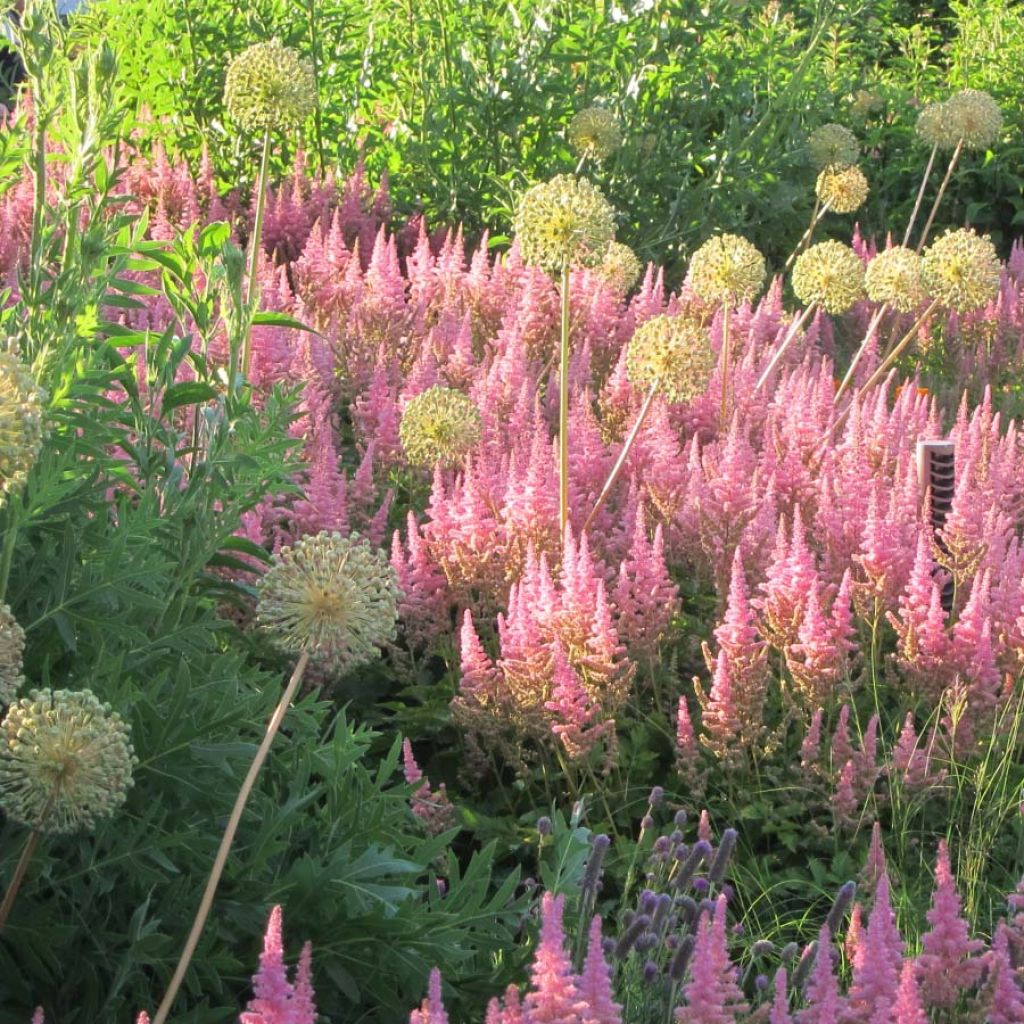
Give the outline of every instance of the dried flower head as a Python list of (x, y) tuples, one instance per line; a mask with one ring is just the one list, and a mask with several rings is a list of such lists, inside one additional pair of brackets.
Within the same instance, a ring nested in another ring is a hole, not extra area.
[(722, 234), (709, 239), (694, 252), (689, 269), (689, 283), (695, 294), (703, 301), (733, 305), (753, 299), (762, 286), (766, 272), (765, 260), (757, 248), (744, 238), (730, 234)]
[(36, 385), (30, 373), (17, 357), (9, 353), (0, 352), (0, 498), (23, 484), (39, 453), (42, 444), (43, 404), (44, 394)]
[(602, 262), (596, 269), (597, 273), (617, 295), (624, 296), (632, 289), (639, 279), (643, 270), (642, 264), (631, 248), (622, 243), (613, 241), (609, 246)]
[(820, 172), (816, 182), (816, 195), (822, 203), (827, 203), (830, 210), (836, 213), (845, 214), (857, 210), (866, 200), (869, 190), (868, 182), (862, 171), (855, 164), (844, 167), (838, 165), (830, 165)]
[(99, 820), (109, 817), (121, 805), (132, 782), (132, 771), (136, 762), (127, 724), (89, 691), (37, 690), (10, 706), (0, 726), (0, 806), (11, 819), (48, 833), (67, 833), (94, 826)]
[(865, 288), (868, 296), (872, 301), (884, 303), (900, 312), (911, 312), (925, 301), (926, 293), (922, 276), (921, 257), (911, 249), (903, 246), (893, 246), (877, 255), (869, 262), (865, 276)]
[(515, 218), (514, 228), (524, 261), (555, 273), (572, 264), (595, 266), (602, 261), (613, 238), (615, 229), (613, 208), (598, 188), (586, 181), (571, 175), (558, 175), (549, 181), (532, 186), (521, 198)]
[(864, 267), (860, 259), (851, 247), (833, 240), (812, 245), (798, 257), (793, 267), (792, 284), (795, 293), (803, 303), (817, 303), (828, 312), (837, 314), (845, 312), (864, 295)]
[(850, 114), (852, 118), (859, 120), (866, 120), (870, 114), (881, 108), (883, 104), (883, 99), (878, 93), (870, 90), (860, 89), (855, 92), (850, 107)]
[(338, 674), (378, 657), (379, 648), (394, 638), (399, 594), (395, 574), (383, 552), (375, 550), (355, 533), (346, 538), (337, 533), (324, 532), (304, 537), (275, 555), (274, 563), (258, 583), (257, 619), (271, 633), (277, 646), (288, 652), (308, 651), (312, 659)]
[(849, 129), (837, 124), (830, 123), (820, 126), (812, 132), (808, 138), (807, 147), (809, 161), (814, 168), (819, 171), (830, 165), (849, 166), (857, 161), (860, 149), (857, 139)]
[(293, 50), (275, 40), (249, 47), (230, 61), (225, 80), (224, 103), (230, 117), (243, 129), (253, 132), (298, 128), (314, 110), (316, 99), (315, 81), (311, 67)]
[(950, 309), (962, 313), (981, 308), (997, 297), (1000, 277), (1000, 265), (996, 251), (989, 237), (977, 235), (972, 229), (960, 229), (947, 232), (926, 249), (922, 259), (922, 274), (925, 287), (931, 296)]
[(662, 393), (672, 402), (686, 402), (701, 394), (706, 390), (717, 360), (710, 346), (706, 332), (693, 318), (683, 315), (659, 315), (646, 320), (634, 333), (627, 352), (627, 372), (631, 382), (640, 387), (649, 387), (657, 380)]
[(614, 115), (606, 109), (596, 106), (579, 111), (571, 120), (568, 130), (568, 138), (571, 145), (578, 155), (600, 161), (606, 159), (621, 145), (622, 135), (618, 122)]
[(410, 463), (430, 467), (439, 462), (449, 465), (453, 465), (478, 443), (481, 435), (482, 424), (480, 412), (470, 398), (460, 391), (442, 386), (434, 386), (411, 399), (405, 407), (400, 424), (400, 441)]
[(14, 700), (18, 690), (24, 681), (22, 673), (22, 663), (24, 648), (24, 632), (6, 604), (0, 604), (0, 704), (9, 704)]
[(991, 95), (983, 91), (972, 89), (965, 89), (951, 97), (944, 105), (951, 132), (959, 139), (963, 138), (964, 146), (969, 149), (986, 149), (993, 145), (997, 139), (1003, 123), (1003, 117), (998, 105)]
[(959, 136), (954, 136), (952, 126), (944, 103), (934, 102), (925, 106), (918, 116), (915, 128), (916, 133), (928, 146), (937, 146), (941, 149), (951, 149), (956, 146)]

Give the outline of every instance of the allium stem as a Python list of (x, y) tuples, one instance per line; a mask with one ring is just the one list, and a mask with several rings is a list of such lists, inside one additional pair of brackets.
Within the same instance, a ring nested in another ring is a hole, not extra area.
[(289, 706), (303, 677), (309, 661), (309, 653), (303, 650), (287, 685), (269, 721), (262, 741), (240, 789), (214, 861), (204, 892), (189, 935), (165, 995), (151, 1024), (164, 1024), (183, 981), (203, 930), (238, 827), (248, 799)]
[(568, 426), (569, 404), (569, 344), (570, 322), (570, 267), (567, 260), (562, 266), (560, 290), (561, 308), (560, 333), (560, 362), (559, 385), (560, 390), (559, 413), (559, 506), (560, 532), (563, 539), (568, 521)]
[(721, 388), (721, 402), (719, 418), (719, 431), (724, 434), (728, 427), (728, 411), (729, 381), (731, 362), (731, 343), (730, 320), (731, 306), (727, 302), (723, 307), (721, 352), (722, 353)]
[[(252, 237), (250, 241), (250, 254), (245, 299), (247, 310), (251, 305), (255, 293), (265, 205), (271, 140), (269, 128), (264, 130), (261, 161), (257, 185), (257, 200)], [(246, 328), (243, 344), (241, 371), (243, 378), (248, 375), (251, 358), (251, 322)], [(234, 379), (230, 386), (234, 387)]]
[(931, 302), (913, 325), (869, 378), (855, 394), (848, 405), (833, 423), (824, 439), (826, 443), (836, 430), (842, 426), (856, 402), (881, 380), (902, 353), (912, 342), (921, 326), (938, 306), (938, 299)]
[(908, 246), (916, 220), (920, 211), (925, 191), (934, 166), (934, 162), (938, 151), (938, 144), (934, 143), (932, 147), (923, 177), (917, 195), (914, 207), (904, 235), (902, 243), (904, 247)]
[(755, 386), (755, 393), (763, 386), (774, 368), (798, 332), (812, 315), (817, 307), (817, 303), (811, 302), (796, 320), (792, 323), (788, 332), (782, 343), (772, 357)]
[(656, 378), (652, 383), (649, 388), (636, 420), (604, 485), (593, 508), (585, 521), (582, 532), (587, 530), (612, 490), (625, 464), (626, 459), (649, 412), (653, 400), (659, 387), (660, 379)]
[(789, 270), (796, 258), (810, 241), (818, 223), (831, 207), (829, 202), (821, 203), (820, 198), (816, 198), (809, 225), (786, 261), (783, 270)]
[(933, 204), (921, 236), (915, 251), (920, 254), (926, 243), (937, 212), (958, 162), (964, 146), (964, 139), (960, 138), (952, 154), (945, 174)]
[(29, 865), (39, 841), (42, 830), (38, 827), (31, 830), (23, 848), (10, 883), (0, 904), (0, 932), (3, 931), (14, 903), (25, 877)]
[(883, 304), (874, 313), (865, 334), (841, 383), (835, 394), (833, 401), (837, 402), (840, 397), (850, 384), (857, 367), (888, 308), (888, 304)]

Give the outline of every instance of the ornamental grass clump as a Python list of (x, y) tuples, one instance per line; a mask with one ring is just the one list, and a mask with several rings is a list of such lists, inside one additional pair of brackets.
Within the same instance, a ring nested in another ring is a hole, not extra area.
[[(312, 68), (293, 50), (275, 40), (251, 46), (231, 60), (225, 78), (224, 102), (229, 118), (245, 131), (262, 137), (262, 153), (256, 191), (256, 206), (251, 237), (245, 303), (251, 318), (255, 292), (259, 251), (261, 246), (272, 134), (298, 129), (314, 111), (317, 100), (315, 79)], [(251, 360), (251, 328), (247, 328), (242, 339), (241, 370), (243, 377), (248, 374)], [(233, 353), (230, 386), (235, 387), (235, 353)]]
[(22, 672), (25, 637), (24, 632), (6, 604), (0, 604), (0, 704), (9, 704), (13, 702), (24, 679)]
[(730, 234), (722, 234), (711, 238), (696, 250), (691, 260), (688, 277), (691, 287), (699, 299), (722, 305), (722, 329), (721, 362), (722, 391), (720, 413), (720, 426), (724, 428), (728, 410), (728, 391), (731, 357), (730, 321), (732, 308), (740, 303), (752, 301), (762, 287), (766, 273), (765, 261), (760, 251), (744, 238)]
[(534, 185), (521, 198), (514, 220), (514, 231), (525, 263), (539, 266), (548, 273), (559, 275), (560, 305), (559, 422), (559, 522), (562, 536), (568, 523), (568, 461), (570, 292), (570, 270), (573, 265), (591, 267), (600, 266), (614, 238), (615, 228), (614, 209), (597, 187), (573, 175), (559, 175), (547, 182)]
[(41, 449), (43, 432), (43, 393), (36, 385), (27, 368), (11, 352), (1, 352), (0, 357), (0, 501), (23, 484)]
[(181, 957), (152, 1024), (162, 1024), (166, 1021), (200, 938), (246, 804), (281, 723), (311, 660), (327, 671), (340, 674), (378, 657), (380, 649), (395, 637), (399, 592), (394, 571), (383, 554), (355, 534), (344, 538), (339, 533), (323, 531), (282, 549), (258, 584), (257, 620), (281, 651), (298, 654), (297, 664), (275, 709), (238, 794)]
[(482, 425), (480, 412), (470, 398), (458, 390), (441, 386), (434, 386), (411, 399), (403, 411), (400, 426), (400, 442), (407, 458), (412, 465), (431, 467), (439, 463), (448, 466), (456, 465), (480, 440)]
[(5, 924), (41, 834), (66, 834), (95, 827), (98, 822), (111, 816), (124, 801), (132, 782), (132, 772), (136, 762), (127, 724), (90, 691), (36, 690), (11, 705), (0, 725), (0, 807), (9, 819), (28, 826), (31, 830), (0, 908), (0, 930)]
[(597, 161), (607, 159), (622, 143), (622, 133), (618, 121), (612, 113), (604, 108), (595, 106), (579, 111), (571, 121), (567, 133), (570, 144), (582, 162), (588, 158)]

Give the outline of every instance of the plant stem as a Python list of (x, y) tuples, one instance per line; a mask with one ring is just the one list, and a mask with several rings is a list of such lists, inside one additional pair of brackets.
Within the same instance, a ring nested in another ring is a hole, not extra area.
[(727, 302), (723, 307), (721, 352), (722, 360), (721, 383), (721, 403), (719, 417), (719, 431), (724, 434), (727, 428), (729, 380), (731, 360), (730, 306)]
[(311, 48), (311, 59), (314, 81), (315, 97), (314, 124), (319, 165), (319, 175), (322, 181), (325, 175), (325, 165), (326, 161), (323, 137), (323, 113), (321, 100), (320, 77), (320, 54), (319, 37), (317, 32), (316, 7), (315, 0), (309, 0), (307, 8), (309, 25)]
[(761, 388), (801, 327), (806, 323), (817, 307), (816, 302), (811, 302), (808, 306), (792, 324), (783, 341), (772, 357), (755, 386), (755, 392)]
[(903, 238), (902, 244), (905, 248), (909, 243), (913, 228), (920, 210), (924, 194), (933, 168), (938, 149), (937, 143), (933, 145), (917, 195), (914, 207)]
[(647, 416), (661, 379), (657, 377), (650, 387), (634, 424), (606, 481), (592, 510), (585, 521), (581, 533), (587, 530), (613, 488), (624, 465), (629, 452)]
[(917, 320), (865, 383), (856, 393), (847, 407), (837, 418), (829, 429), (824, 440), (827, 442), (832, 435), (846, 420), (852, 408), (861, 397), (881, 380), (902, 353), (912, 342), (921, 326), (938, 306), (938, 299), (931, 302)]
[(5, 600), (13, 559), (19, 525), (21, 505), (21, 495), (12, 498), (9, 507), (9, 517), (3, 540), (3, 547), (0, 556), (0, 600)]
[(820, 199), (816, 198), (809, 226), (801, 237), (796, 246), (786, 261), (783, 269), (788, 270), (802, 250), (810, 241), (817, 224), (830, 208), (830, 203), (821, 204)]
[(883, 304), (875, 312), (859, 347), (834, 397), (835, 403), (850, 384), (857, 366), (888, 308), (888, 304)]
[(267, 726), (264, 737), (240, 789), (214, 861), (204, 892), (189, 935), (166, 993), (153, 1020), (153, 1024), (164, 1024), (181, 985), (198, 943), (211, 908), (214, 896), (225, 867), (227, 858), (248, 799), (289, 706), (302, 679), (309, 661), (309, 653), (304, 649)]
[(934, 201), (923, 231), (915, 251), (920, 253), (926, 243), (937, 212), (963, 149), (964, 141), (962, 137), (958, 142), (954, 150), (941, 185)]
[[(270, 130), (264, 130), (261, 162), (257, 187), (257, 201), (252, 238), (250, 240), (250, 255), (245, 297), (245, 304), (247, 308), (251, 307), (256, 287), (256, 280), (261, 242), (270, 152)], [(251, 324), (246, 325), (243, 341), (241, 373), (244, 378), (248, 375), (251, 357)], [(231, 387), (236, 382), (232, 378)]]
[(569, 384), (570, 280), (570, 268), (567, 261), (562, 267), (561, 278), (560, 365), (559, 386), (560, 390), (559, 413), (559, 508), (560, 530), (563, 541), (568, 520), (568, 436)]
[(33, 856), (41, 834), (40, 827), (36, 826), (30, 833), (23, 848), (10, 883), (0, 904), (0, 933), (4, 928), (18, 893), (24, 880), (30, 862)]

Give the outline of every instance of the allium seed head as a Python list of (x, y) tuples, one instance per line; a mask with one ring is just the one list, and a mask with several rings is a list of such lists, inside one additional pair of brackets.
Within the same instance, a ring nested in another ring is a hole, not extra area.
[(969, 149), (987, 149), (993, 145), (997, 139), (1003, 123), (1003, 117), (998, 105), (991, 95), (983, 91), (972, 89), (965, 89), (946, 100), (945, 106), (952, 133), (963, 139), (965, 147)]
[(10, 706), (0, 726), (0, 806), (11, 819), (48, 833), (68, 833), (83, 828), (92, 828), (99, 820), (109, 817), (124, 801), (136, 762), (127, 725), (89, 691), (46, 690), (35, 691)]
[(258, 585), (257, 618), (281, 649), (288, 652), (308, 651), (312, 659), (337, 674), (377, 658), (380, 647), (394, 638), (399, 594), (395, 573), (383, 552), (375, 550), (355, 533), (347, 537), (323, 531), (282, 549)]
[(922, 259), (922, 276), (928, 293), (946, 307), (959, 313), (969, 312), (983, 307), (997, 296), (1000, 277), (1000, 265), (995, 248), (988, 236), (980, 236), (970, 229), (958, 229), (945, 234), (926, 249)]
[(860, 149), (857, 139), (850, 130), (840, 125), (831, 123), (820, 126), (809, 135), (807, 145), (808, 159), (812, 166), (819, 171), (830, 165), (849, 166), (857, 161)]
[(0, 498), (23, 484), (41, 449), (43, 430), (43, 404), (44, 394), (36, 385), (30, 373), (17, 357), (9, 353), (0, 352)]
[(446, 465), (456, 464), (480, 439), (482, 427), (481, 413), (470, 398), (460, 391), (442, 386), (434, 386), (411, 399), (403, 411), (400, 426), (400, 441), (410, 464), (431, 467), (440, 462)]
[(622, 135), (617, 119), (610, 111), (600, 107), (591, 107), (578, 112), (571, 121), (568, 130), (568, 138), (571, 145), (578, 155), (600, 161), (606, 159), (621, 145)]
[(722, 234), (709, 239), (694, 252), (689, 268), (689, 283), (695, 294), (703, 301), (733, 305), (753, 299), (762, 286), (766, 272), (765, 260), (757, 248), (744, 238), (730, 234)]
[(850, 108), (851, 117), (860, 120), (866, 120), (870, 114), (882, 107), (883, 99), (879, 94), (870, 90), (860, 89), (854, 95)]
[(6, 604), (0, 604), (0, 704), (9, 704), (14, 700), (18, 690), (24, 681), (22, 673), (22, 663), (24, 647), (24, 632)]
[(816, 302), (829, 313), (840, 314), (850, 309), (854, 303), (864, 295), (864, 267), (860, 259), (851, 247), (830, 239), (809, 247), (795, 261), (791, 279), (794, 292), (803, 303)]
[(873, 301), (887, 304), (894, 309), (904, 313), (913, 311), (925, 301), (926, 294), (922, 276), (921, 257), (911, 249), (901, 246), (894, 246), (881, 252), (869, 262), (865, 276), (865, 287), (868, 297)]
[(565, 265), (595, 266), (601, 263), (614, 236), (614, 210), (599, 189), (587, 181), (571, 175), (559, 175), (549, 181), (532, 186), (521, 198), (515, 218), (514, 227), (524, 262), (542, 267), (550, 273), (560, 272)]
[(816, 182), (816, 194), (822, 203), (828, 203), (831, 212), (843, 214), (857, 210), (866, 200), (869, 190), (868, 182), (862, 171), (855, 165), (846, 166), (830, 165), (820, 172)]
[(928, 146), (937, 146), (941, 149), (953, 149), (956, 145), (960, 136), (954, 136), (954, 130), (946, 108), (946, 104), (941, 102), (934, 102), (925, 106), (918, 116), (915, 128), (916, 133)]
[(230, 117), (242, 128), (253, 133), (271, 130), (286, 130), (299, 127), (314, 110), (316, 101), (315, 81), (311, 67), (293, 50), (275, 40), (250, 46), (230, 61), (225, 80), (224, 103)]
[(624, 244), (613, 241), (609, 245), (603, 261), (596, 269), (597, 273), (617, 295), (624, 296), (634, 287), (643, 271), (643, 266), (633, 250)]
[(627, 355), (627, 371), (630, 382), (639, 387), (648, 387), (659, 379), (661, 392), (672, 402), (688, 402), (705, 391), (716, 364), (716, 358), (711, 349), (705, 330), (691, 318), (684, 316), (659, 315), (645, 321), (635, 332), (629, 344)]

